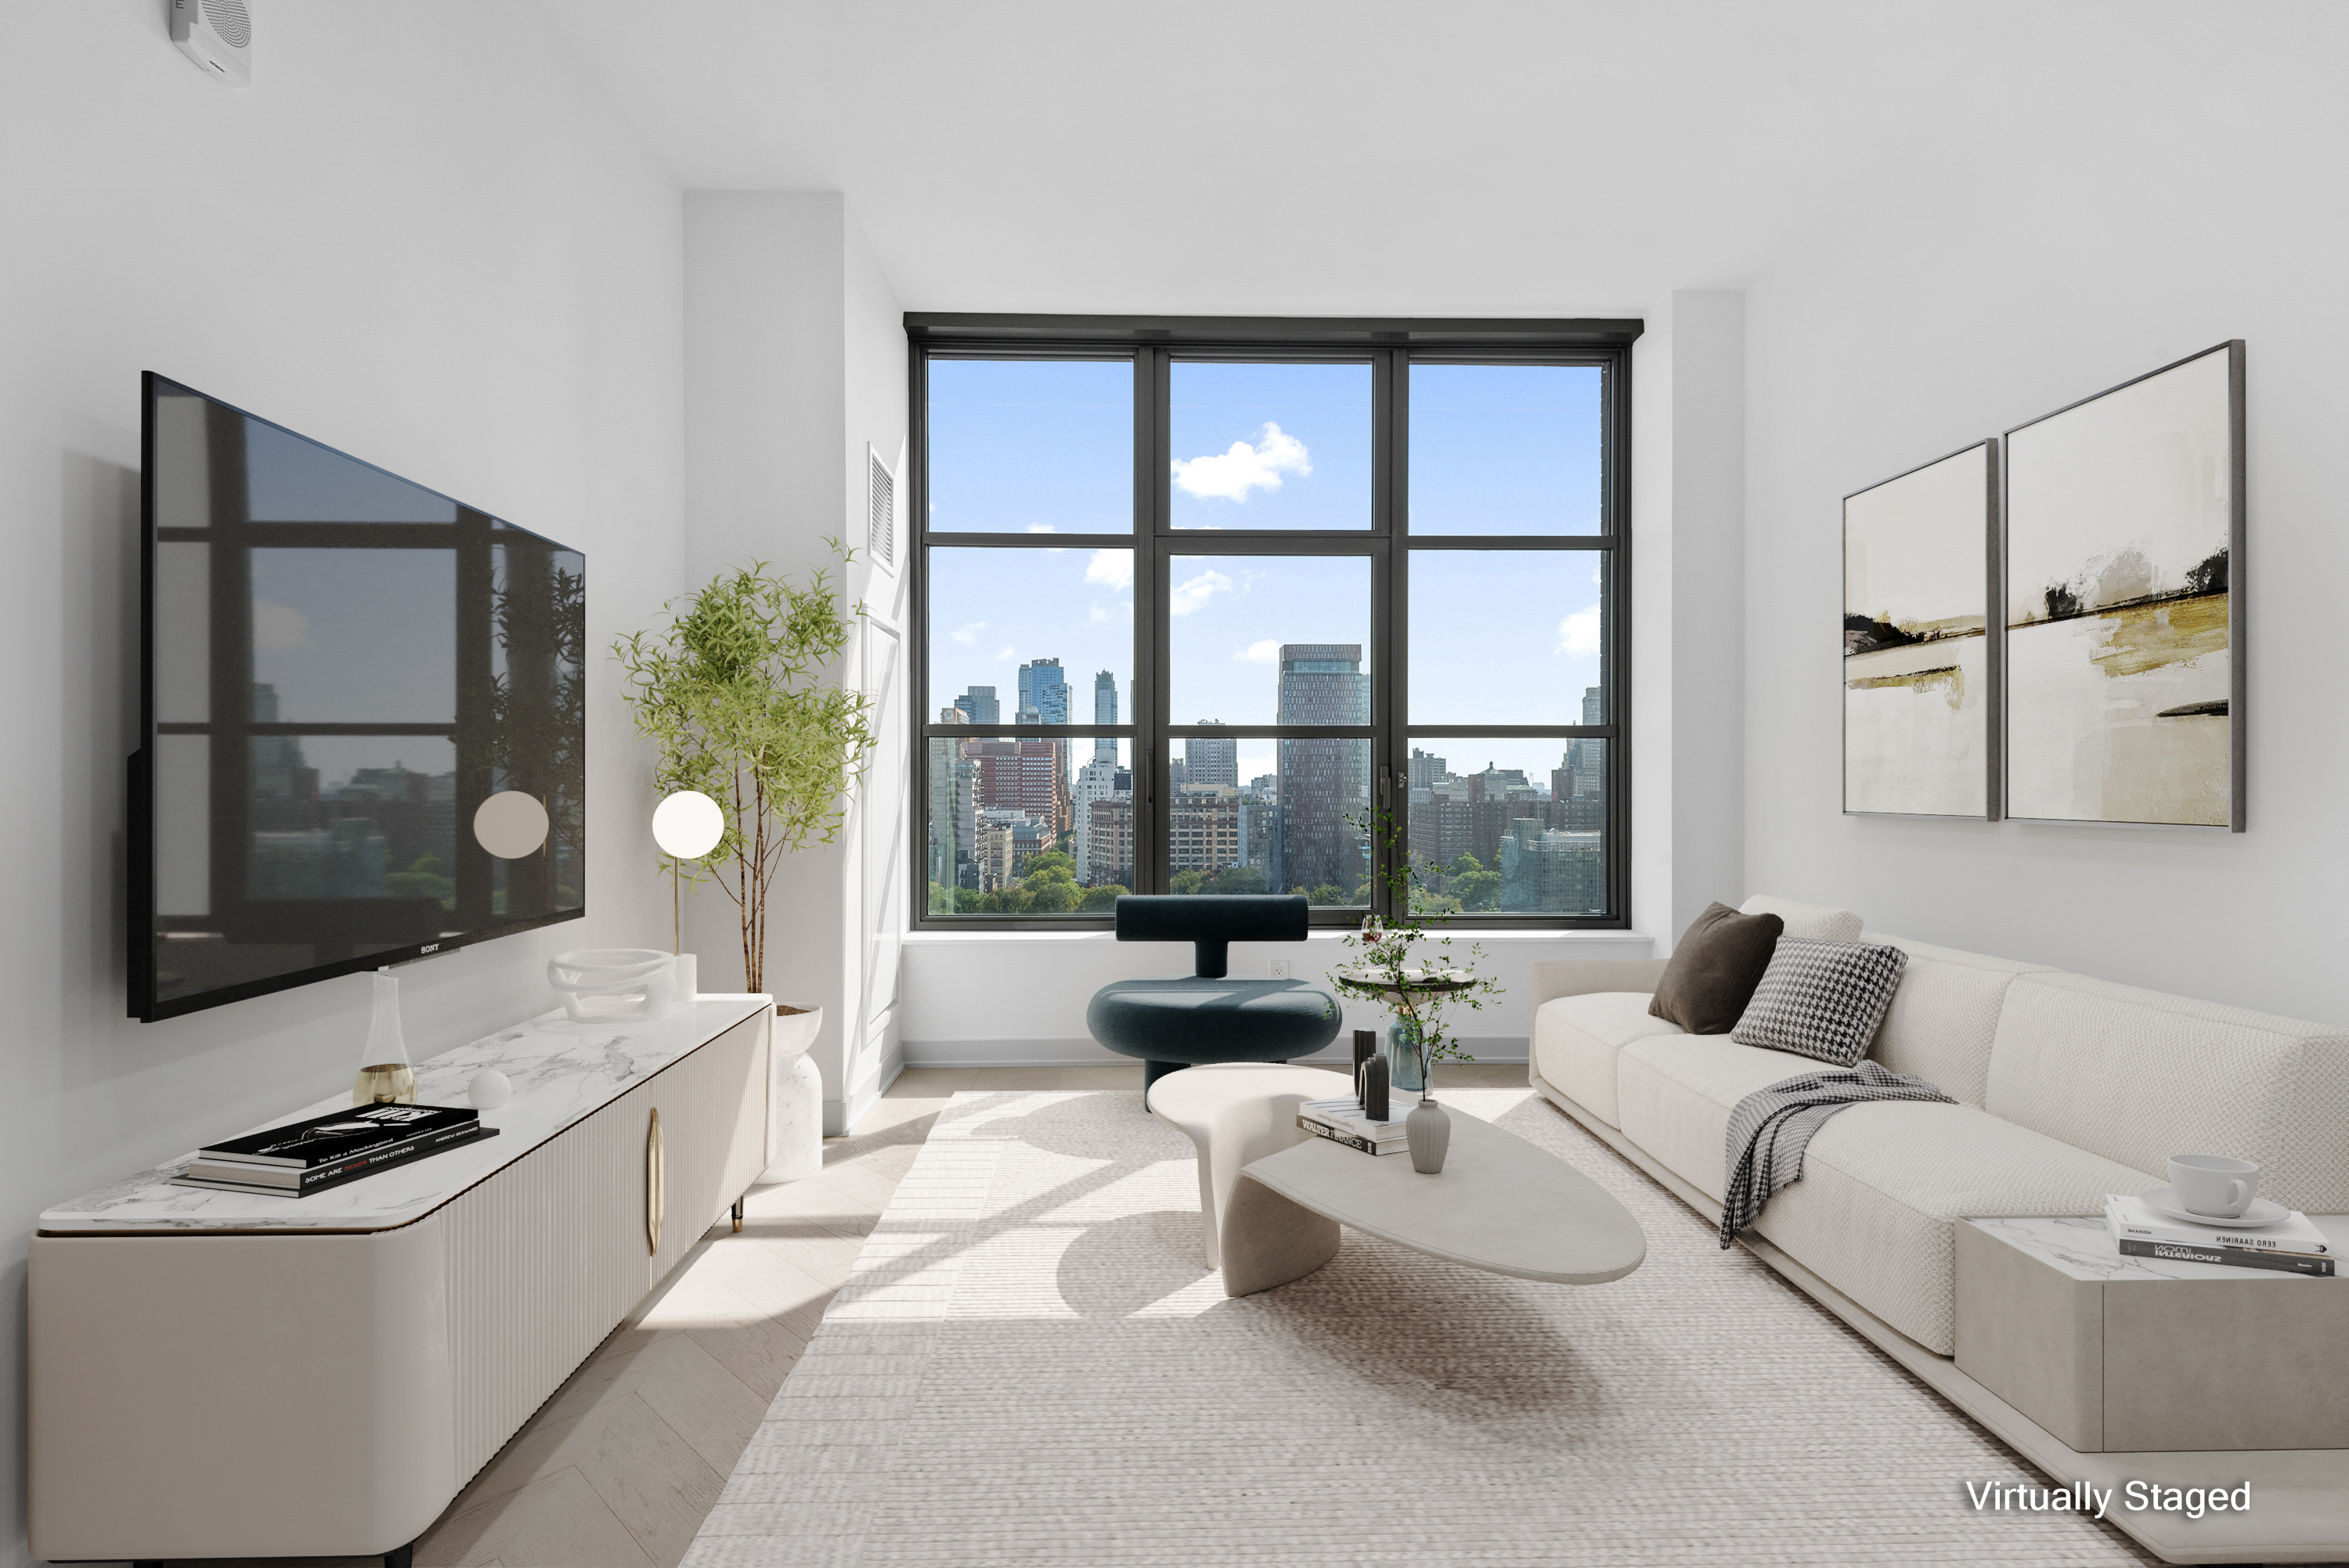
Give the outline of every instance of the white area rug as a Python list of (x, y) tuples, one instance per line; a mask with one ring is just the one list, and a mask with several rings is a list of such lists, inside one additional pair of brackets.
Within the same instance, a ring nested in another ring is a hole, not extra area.
[(2045, 1484), (2028, 1467), (1745, 1253), (1718, 1251), (1710, 1226), (1527, 1089), (1469, 1089), (1443, 1098), (1566, 1157), (1625, 1202), (1647, 1232), (1649, 1259), (1628, 1279), (1587, 1289), (1516, 1281), (1441, 1263), (1349, 1231), (1332, 1264), (1293, 1285), (1232, 1301), (1202, 1266), (1191, 1144), (1143, 1110), (1139, 1092), (962, 1092), (945, 1111), (686, 1557), (686, 1565), (1203, 1564), (1325, 1561), (1371, 1564), (2127, 1563), (2152, 1561), (2112, 1528), (2073, 1514), (1974, 1514), (1961, 1483)]

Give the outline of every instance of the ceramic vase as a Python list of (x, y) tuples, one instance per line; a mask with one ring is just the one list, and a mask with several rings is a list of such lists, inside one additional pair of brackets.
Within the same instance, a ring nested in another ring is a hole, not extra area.
[(821, 1073), (808, 1053), (822, 1028), (823, 1008), (784, 1012), (779, 1007), (771, 1036), (769, 1164), (760, 1180), (766, 1183), (794, 1181), (819, 1174), (823, 1171), (823, 1092)]
[(1448, 1113), (1434, 1101), (1423, 1099), (1412, 1110), (1405, 1122), (1408, 1151), (1415, 1171), (1422, 1174), (1436, 1174), (1442, 1171), (1447, 1152), (1451, 1128)]

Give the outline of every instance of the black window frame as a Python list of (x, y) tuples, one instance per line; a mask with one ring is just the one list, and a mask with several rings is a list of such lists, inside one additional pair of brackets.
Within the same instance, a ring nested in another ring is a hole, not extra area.
[[(920, 526), (909, 550), (913, 764), (921, 772), (909, 794), (914, 930), (979, 932), (1102, 930), (1110, 913), (1021, 915), (930, 913), (927, 846), (929, 741), (944, 738), (1125, 739), (1133, 777), (1134, 893), (1167, 891), (1169, 846), (1160, 816), (1174, 746), (1187, 737), (1369, 738), (1377, 806), (1408, 817), (1408, 758), (1414, 743), (1489, 738), (1606, 740), (1606, 915), (1483, 912), (1449, 917), (1454, 928), (1509, 930), (1630, 929), (1631, 346), (1644, 329), (1641, 320), (1594, 318), (1526, 320), (1120, 317), (907, 312), (910, 451), (908, 511)], [(1127, 549), (1133, 551), (1134, 634), (1129, 723), (956, 727), (932, 722), (942, 698), (930, 689), (928, 559), (932, 547)], [(927, 367), (933, 359), (1129, 359), (1134, 367), (1133, 528), (1126, 533), (1005, 533), (928, 527)], [(1368, 556), (1371, 564), (1371, 726), (1184, 725), (1169, 722), (1170, 629), (1164, 613), (1173, 557), (1198, 553)], [(1602, 675), (1609, 722), (1601, 725), (1413, 725), (1407, 707), (1409, 550), (1590, 551), (1607, 555)], [(1167, 407), (1175, 359), (1216, 359), (1370, 363), (1373, 387), (1373, 525), (1366, 530), (1174, 530)], [(1413, 363), (1594, 365), (1601, 369), (1602, 531), (1581, 535), (1412, 535), (1406, 528), (1409, 366)], [(1392, 916), (1385, 847), (1373, 843), (1371, 913)], [(1315, 928), (1358, 925), (1363, 905), (1315, 907)]]

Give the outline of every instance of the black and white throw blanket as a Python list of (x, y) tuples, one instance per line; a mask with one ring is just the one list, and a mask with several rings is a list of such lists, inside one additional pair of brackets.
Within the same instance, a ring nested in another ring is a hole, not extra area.
[(1787, 1078), (1744, 1097), (1732, 1113), (1726, 1135), (1726, 1194), (1719, 1236), (1721, 1248), (1728, 1249), (1736, 1234), (1754, 1223), (1769, 1198), (1800, 1177), (1804, 1152), (1810, 1139), (1827, 1119), (1847, 1106), (1868, 1101), (1900, 1100), (1955, 1103), (1949, 1096), (1922, 1078), (1892, 1073), (1874, 1060), (1863, 1059), (1854, 1068), (1821, 1070)]

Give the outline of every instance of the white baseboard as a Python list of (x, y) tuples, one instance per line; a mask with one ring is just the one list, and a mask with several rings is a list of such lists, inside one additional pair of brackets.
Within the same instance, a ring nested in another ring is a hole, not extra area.
[[(1004, 1038), (904, 1041), (902, 1066), (905, 1068), (1042, 1067), (1131, 1064), (1134, 1058), (1110, 1051), (1089, 1037), (1071, 1038)], [(1464, 1040), (1464, 1045), (1478, 1063), (1523, 1064), (1528, 1059), (1524, 1037), (1496, 1037)], [(1319, 1065), (1350, 1063), (1350, 1044), (1336, 1043), (1300, 1061)]]

